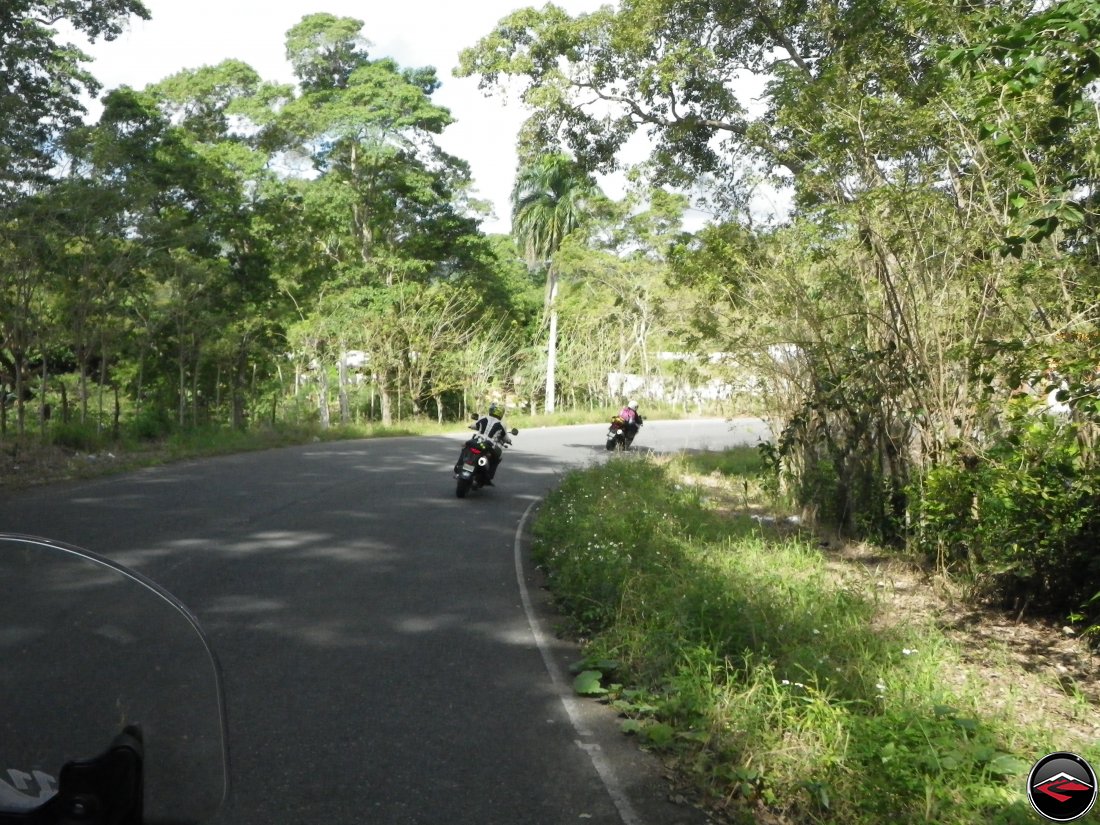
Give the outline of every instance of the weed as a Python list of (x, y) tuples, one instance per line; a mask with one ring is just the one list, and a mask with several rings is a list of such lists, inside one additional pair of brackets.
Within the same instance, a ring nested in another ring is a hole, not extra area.
[(97, 452), (103, 449), (109, 441), (105, 433), (94, 424), (83, 424), (76, 422), (54, 424), (50, 431), (50, 442), (57, 446), (80, 452)]

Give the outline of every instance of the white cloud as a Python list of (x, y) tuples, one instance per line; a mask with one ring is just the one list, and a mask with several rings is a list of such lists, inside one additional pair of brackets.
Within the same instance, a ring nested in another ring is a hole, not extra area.
[[(531, 4), (512, 0), (478, 0), (477, 4), (450, 0), (405, 0), (401, 2), (358, 0), (196, 0), (144, 0), (153, 18), (149, 22), (134, 18), (129, 30), (112, 42), (98, 42), (85, 49), (95, 59), (90, 71), (109, 89), (124, 85), (140, 89), (183, 69), (214, 65), (226, 59), (241, 59), (267, 80), (288, 82), (293, 78), (285, 56), (284, 34), (305, 15), (320, 12), (364, 20), (363, 33), (372, 44), (371, 55), (393, 57), (403, 66), (435, 66), (443, 84), (435, 99), (450, 109), (457, 121), (445, 131), (441, 144), (447, 151), (470, 162), (479, 196), (493, 202), (497, 215), (484, 226), (487, 232), (506, 232), (509, 226), (508, 201), (515, 170), (515, 137), (525, 113), (517, 103), (483, 97), (474, 78), (458, 79), (451, 76), (461, 50), (473, 45), (511, 11)], [(572, 14), (599, 9), (606, 0), (555, 0)]]

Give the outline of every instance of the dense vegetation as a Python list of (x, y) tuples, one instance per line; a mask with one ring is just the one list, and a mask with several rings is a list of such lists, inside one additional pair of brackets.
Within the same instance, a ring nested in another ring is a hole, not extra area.
[[(240, 61), (183, 70), (146, 89), (109, 89), (98, 122), (81, 122), (79, 94), (97, 85), (52, 27), (62, 19), (89, 37), (114, 37), (129, 15), (146, 13), (139, 0), (15, 0), (0, 15), (0, 438), (42, 437), (79, 445), (89, 431), (149, 436), (210, 423), (242, 428), (264, 423), (455, 418), (492, 393), (530, 407), (581, 407), (618, 402), (609, 371), (700, 385), (718, 376), (764, 399), (777, 436), (771, 466), (808, 514), (853, 533), (914, 549), (1018, 609), (1095, 616), (1100, 585), (1100, 471), (1097, 459), (1100, 262), (1098, 238), (1100, 3), (777, 0), (629, 0), (574, 18), (554, 6), (516, 11), (462, 54), (457, 72), (518, 90), (532, 114), (520, 135), (513, 238), (484, 236), (467, 164), (436, 143), (452, 116), (431, 98), (439, 83), (435, 68), (410, 68), (368, 53), (360, 20), (310, 14), (286, 34), (286, 52), (297, 82), (273, 85)], [(617, 168), (639, 131), (650, 137), (650, 158), (630, 171), (631, 193), (619, 203), (599, 195), (594, 176)], [(684, 234), (685, 195), (688, 191), (712, 211), (707, 227)], [(759, 194), (768, 191), (789, 207), (761, 215)]]
[[(1092, 728), (1096, 706), (1079, 695), (1076, 703), (1058, 686), (1048, 693), (1037, 688), (1036, 674), (997, 658), (996, 644), (986, 640), (979, 661), (922, 614), (893, 599), (893, 574), (875, 564), (840, 566), (810, 536), (786, 525), (766, 527), (747, 514), (760, 506), (772, 506), (759, 454), (746, 447), (729, 453), (656, 460), (629, 457), (571, 475), (547, 498), (534, 527), (534, 552), (573, 627), (586, 641), (586, 656), (575, 665), (575, 690), (611, 703), (624, 718), (621, 728), (664, 756), (691, 798), (714, 811), (722, 822), (949, 823), (1030, 823), (1036, 820), (1024, 787), (1033, 762), (1054, 750), (1072, 749), (1095, 761), (1100, 755)], [(622, 507), (622, 490), (645, 489), (637, 507)], [(900, 592), (915, 590), (903, 578)]]
[[(886, 2), (627, 0), (573, 19), (554, 6), (516, 12), (462, 57), (461, 71), (479, 76), (488, 90), (500, 82), (519, 83), (534, 113), (523, 134), (532, 145), (567, 145), (588, 169), (609, 169), (636, 133), (648, 133), (656, 146), (644, 171), (653, 182), (702, 188), (718, 219), (674, 246), (672, 281), (691, 292), (694, 339), (709, 350), (724, 352), (763, 385), (777, 437), (772, 465), (809, 514), (846, 531), (916, 548), (944, 567), (973, 574), (979, 586), (1017, 608), (1094, 615), (1100, 583), (1100, 482), (1096, 438), (1100, 417), (1099, 238), (1100, 120), (1095, 89), (1100, 73), (1100, 5), (1093, 0), (985, 3), (890, 0)], [(762, 223), (752, 195), (769, 186), (790, 194), (790, 210), (779, 220)]]
[[(13, 59), (0, 66), (6, 122), (0, 173), (0, 438), (36, 436), (81, 448), (101, 441), (101, 435), (155, 438), (196, 427), (379, 422), (383, 427), (413, 417), (452, 421), (493, 394), (528, 408), (553, 407), (555, 380), (548, 373), (544, 300), (563, 284), (551, 318), (573, 342), (587, 336), (599, 346), (564, 345), (555, 385), (570, 408), (622, 403), (607, 382), (607, 363), (637, 373), (658, 348), (672, 344), (652, 323), (662, 293), (665, 237), (645, 228), (621, 237), (606, 228), (623, 213), (651, 214), (643, 193), (615, 205), (565, 156), (553, 185), (539, 183), (549, 161), (534, 162), (516, 198), (522, 244), (480, 231), (487, 207), (475, 198), (467, 163), (441, 150), (437, 138), (453, 117), (432, 99), (440, 84), (434, 68), (407, 68), (368, 53), (361, 20), (309, 14), (286, 34), (286, 52), (297, 82), (273, 85), (240, 61), (183, 70), (145, 89), (110, 89), (97, 123), (81, 122), (78, 91), (97, 89), (74, 50), (61, 44), (51, 24), (63, 18), (89, 36), (116, 34), (128, 13), (145, 14), (139, 2), (57, 4), (26, 0), (3, 11), (0, 46)], [(600, 265), (601, 277), (578, 282), (583, 263), (550, 267), (550, 258), (583, 220), (590, 243), (573, 244)], [(628, 272), (652, 294), (622, 305), (616, 272)], [(560, 191), (573, 191), (566, 214), (557, 207)], [(639, 260), (651, 262), (639, 281)]]

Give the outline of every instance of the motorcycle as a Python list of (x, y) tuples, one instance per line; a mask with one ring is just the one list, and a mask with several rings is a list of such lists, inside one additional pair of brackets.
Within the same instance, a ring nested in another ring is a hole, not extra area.
[[(459, 458), (454, 467), (456, 483), (456, 496), (463, 499), (470, 490), (475, 490), (490, 484), (492, 471), (492, 458), (498, 445), (482, 433), (475, 433), (463, 446)], [(501, 442), (502, 447), (510, 447), (510, 442), (506, 440)], [(509, 432), (514, 436), (520, 433), (513, 427)], [(474, 415), (475, 420), (480, 416)]]
[(14, 703), (0, 721), (0, 825), (143, 825), (147, 823), (201, 823), (213, 817), (228, 795), (228, 778), (224, 704), (218, 664), (194, 616), (165, 590), (135, 572), (80, 548), (29, 536), (0, 533), (0, 578), (6, 594), (0, 602), (0, 647), (5, 665), (0, 671), (0, 693)]
[(612, 418), (610, 427), (607, 433), (605, 446), (608, 451), (624, 451), (630, 447), (638, 430), (631, 427), (621, 416), (617, 415)]

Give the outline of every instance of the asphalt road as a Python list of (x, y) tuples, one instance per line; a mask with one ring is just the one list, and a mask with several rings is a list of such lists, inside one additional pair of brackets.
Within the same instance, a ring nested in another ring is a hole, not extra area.
[[(53, 485), (0, 499), (0, 531), (34, 534), (82, 546), (137, 570), (174, 593), (197, 614), (221, 662), (228, 716), (232, 792), (216, 823), (251, 825), (275, 823), (478, 823), (670, 825), (703, 821), (692, 808), (670, 804), (655, 762), (620, 735), (603, 707), (569, 698), (561, 676), (576, 651), (550, 633), (554, 621), (516, 531), (525, 512), (571, 467), (605, 459), (603, 425), (523, 431), (505, 456), (494, 487), (456, 499), (451, 471), (463, 435), (326, 443), (177, 464), (89, 482)], [(756, 420), (647, 422), (634, 448), (661, 452), (756, 443), (766, 430)]]

